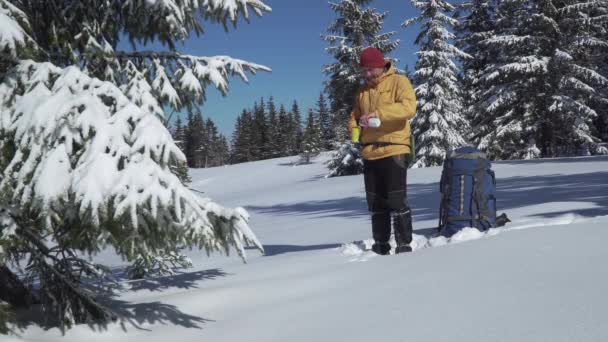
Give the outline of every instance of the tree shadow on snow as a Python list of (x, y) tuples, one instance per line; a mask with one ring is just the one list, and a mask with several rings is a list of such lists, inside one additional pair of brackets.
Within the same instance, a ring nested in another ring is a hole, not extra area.
[(580, 209), (567, 207), (559, 211), (553, 211), (536, 215), (541, 217), (550, 218), (564, 214), (571, 213), (586, 217), (592, 217), (608, 215), (608, 172), (594, 172), (589, 173), (570, 175), (553, 175), (526, 177), (517, 177), (497, 180), (498, 185), (497, 189), (498, 207), (499, 211), (530, 206), (544, 204), (550, 202), (585, 202), (592, 204), (594, 208)]
[[(550, 202), (587, 202), (595, 208), (582, 209), (566, 207), (559, 211), (541, 212), (535, 216), (549, 218), (568, 213), (589, 217), (608, 215), (608, 172), (594, 172), (571, 175), (560, 175), (526, 176), (506, 178), (502, 179), (497, 174), (497, 209), (498, 213), (506, 212), (508, 216), (510, 209), (544, 204)], [(364, 196), (328, 200), (310, 201), (283, 205), (263, 206), (248, 206), (248, 210), (266, 214), (294, 216), (353, 218), (369, 217), (366, 201)], [(438, 220), (438, 214), (440, 201), (439, 182), (423, 184), (408, 184), (408, 199), (414, 215), (414, 222), (426, 220)], [(604, 158), (593, 157), (592, 160), (604, 160)], [(420, 230), (416, 233), (423, 233), (427, 230)]]
[(326, 179), (325, 174), (319, 174), (321, 175), (316, 175), (304, 180), (300, 181), (300, 183), (306, 183), (319, 181), (325, 179)]
[[(170, 324), (186, 328), (202, 329), (202, 324), (214, 321), (197, 316), (184, 313), (176, 306), (159, 302), (135, 303), (113, 299), (105, 301), (100, 301), (105, 305), (111, 308), (117, 316), (117, 321), (125, 332), (130, 326), (140, 330), (148, 330), (141, 326), (145, 325), (159, 324), (166, 325)], [(94, 330), (107, 330), (108, 324), (98, 324), (94, 325), (88, 324)]]
[[(594, 208), (569, 208), (565, 206), (563, 210), (537, 213), (537, 217), (549, 218), (569, 213), (575, 214), (586, 217), (592, 217), (608, 215), (608, 172), (595, 172), (591, 173), (568, 175), (562, 175), (524, 176), (501, 179), (498, 173), (497, 178), (497, 210), (498, 214), (505, 212), (509, 215), (509, 210), (512, 209), (545, 204), (551, 202), (586, 202), (594, 206)], [(425, 185), (412, 184), (408, 187), (409, 201), (412, 208), (415, 220), (438, 220), (438, 216), (440, 200), (439, 182), (433, 184)]]
[(542, 164), (565, 163), (572, 163), (595, 162), (603, 162), (608, 161), (608, 156), (586, 156), (584, 157), (573, 157), (553, 158), (541, 159), (519, 160), (514, 160), (494, 161), (491, 163), (501, 165), (527, 165)]
[(341, 244), (322, 244), (320, 245), (311, 245), (307, 246), (297, 245), (264, 245), (264, 252), (265, 250), (264, 256), (273, 256), (286, 253), (308, 251), (319, 250), (337, 248), (341, 246)]
[(205, 280), (212, 280), (221, 277), (227, 276), (228, 274), (219, 269), (210, 269), (210, 270), (191, 272), (184, 272), (169, 276), (165, 276), (154, 278), (135, 280), (129, 282), (132, 291), (147, 290), (151, 292), (157, 292), (166, 290), (172, 288), (174, 288), (186, 290), (196, 288), (199, 282)]
[(298, 166), (311, 165), (316, 164), (319, 162), (315, 160), (312, 160), (308, 162), (297, 160), (292, 160), (294, 161), (282, 162), (277, 164), (277, 165), (282, 166), (290, 166), (294, 167)]
[[(152, 302), (136, 303), (118, 299), (118, 292), (108, 293), (99, 293), (97, 300), (100, 304), (110, 309), (116, 316), (116, 320), (112, 322), (91, 322), (87, 324), (92, 331), (106, 331), (111, 324), (119, 324), (124, 331), (128, 330), (129, 326), (142, 330), (146, 330), (143, 325), (161, 324), (166, 325), (170, 324), (186, 328), (202, 329), (202, 324), (213, 321), (204, 318), (184, 313), (176, 306), (156, 301)], [(206, 271), (182, 273), (175, 275), (142, 280), (130, 281), (132, 291), (146, 290), (159, 292), (173, 288), (185, 290), (196, 288), (198, 282), (228, 275), (219, 269), (204, 270)], [(60, 322), (56, 319), (49, 319), (47, 315), (43, 315), (39, 305), (35, 305), (28, 309), (16, 310), (14, 319), (16, 323), (10, 328), (16, 335), (30, 326), (37, 326), (45, 330), (49, 330), (60, 326)]]
[[(179, 310), (176, 306), (159, 302), (136, 303), (120, 300), (108, 298), (98, 299), (98, 302), (111, 309), (116, 316), (115, 321), (105, 322), (91, 322), (86, 324), (93, 331), (101, 332), (107, 331), (110, 325), (119, 324), (123, 331), (127, 331), (131, 327), (140, 330), (148, 330), (141, 325), (158, 324), (166, 325), (170, 324), (186, 328), (202, 329), (202, 324), (214, 321), (204, 318), (187, 314)], [(11, 332), (17, 336), (31, 326), (37, 326), (44, 330), (49, 330), (61, 327), (58, 319), (49, 317), (43, 314), (39, 305), (35, 305), (28, 309), (20, 309), (15, 311), (13, 319), (9, 327)]]
[(309, 201), (291, 204), (264, 206), (247, 206), (246, 210), (253, 211), (260, 213), (284, 216), (298, 215), (307, 216), (312, 215), (320, 217), (359, 217), (368, 215), (367, 207), (365, 203), (365, 198), (361, 197), (349, 197), (345, 198), (329, 200)]
[[(566, 207), (562, 210), (536, 214), (540, 217), (549, 218), (569, 213), (571, 213), (586, 217), (592, 217), (608, 215), (608, 172), (595, 172), (591, 173), (568, 175), (557, 174), (553, 175), (515, 177), (502, 179), (497, 174), (497, 213), (505, 212), (509, 215), (509, 210), (512, 209), (545, 204), (551, 202), (586, 202), (594, 206), (594, 208), (570, 208)], [(438, 182), (430, 185), (409, 185), (409, 200), (413, 210), (415, 220), (438, 219), (440, 195)]]
[(297, 162), (293, 161), (291, 162), (283, 162), (276, 164), (279, 166), (297, 166), (298, 164)]

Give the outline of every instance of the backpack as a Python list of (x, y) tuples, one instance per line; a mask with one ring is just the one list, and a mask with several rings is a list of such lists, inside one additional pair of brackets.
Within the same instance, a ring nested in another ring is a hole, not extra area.
[(496, 186), (495, 175), (491, 168), (491, 164), (483, 152), (473, 147), (462, 147), (449, 152), (444, 162), (440, 185), (441, 199), (439, 218), (439, 234), (444, 236), (449, 237), (466, 227), (473, 227), (483, 231), (502, 225), (509, 221), (504, 214), (500, 216), (497, 225), (496, 206)]

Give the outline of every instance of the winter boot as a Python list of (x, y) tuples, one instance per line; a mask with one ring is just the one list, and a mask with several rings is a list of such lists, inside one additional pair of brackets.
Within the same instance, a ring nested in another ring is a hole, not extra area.
[(372, 251), (378, 254), (383, 255), (389, 254), (391, 248), (389, 243), (391, 226), (391, 220), (389, 212), (374, 212), (372, 215), (372, 229), (373, 237), (375, 242), (372, 246)]
[(393, 225), (395, 236), (396, 245), (395, 254), (412, 251), (410, 244), (412, 241), (412, 232), (413, 230), (412, 225), (411, 210), (406, 208), (391, 213), (393, 221)]
[(391, 247), (389, 243), (387, 242), (380, 242), (376, 241), (372, 246), (372, 251), (380, 255), (388, 255), (390, 252)]

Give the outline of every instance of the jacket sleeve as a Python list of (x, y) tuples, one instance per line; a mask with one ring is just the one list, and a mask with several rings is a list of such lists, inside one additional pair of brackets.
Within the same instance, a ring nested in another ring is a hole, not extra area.
[(351, 110), (348, 127), (349, 131), (352, 131), (352, 128), (354, 128), (358, 126), (358, 121), (361, 115), (359, 103), (359, 91), (357, 91), (354, 102), (352, 112)]
[(387, 104), (383, 105), (377, 109), (379, 115), (382, 121), (386, 121), (389, 122), (394, 121), (409, 120), (414, 117), (416, 110), (416, 99), (414, 90), (409, 80), (405, 77), (399, 77), (399, 78), (396, 84), (397, 89), (396, 92), (395, 102), (391, 104)]

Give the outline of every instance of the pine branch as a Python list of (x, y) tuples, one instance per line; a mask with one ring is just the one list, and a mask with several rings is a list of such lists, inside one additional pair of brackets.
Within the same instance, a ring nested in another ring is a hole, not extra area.
[[(30, 227), (33, 223), (18, 214), (12, 214), (13, 218), (17, 224), (16, 235), (25, 240), (27, 251), (31, 257), (27, 269), (30, 274), (29, 278), (39, 277), (41, 282), (40, 299), (43, 305), (60, 314), (62, 331), (65, 327), (65, 319), (69, 321), (73, 318), (76, 323), (83, 323), (91, 319), (104, 321), (115, 320), (116, 316), (111, 310), (99, 304), (92, 298), (94, 294), (84, 289), (81, 281), (83, 274), (92, 275), (96, 278), (103, 281), (111, 280), (115, 284), (114, 280), (107, 277), (107, 269), (100, 274), (98, 265), (92, 266), (89, 262), (77, 257), (71, 250), (57, 247), (49, 248), (37, 235), (34, 228)], [(58, 301), (62, 297), (67, 298), (68, 303)], [(52, 264), (48, 264), (47, 260), (51, 260)], [(65, 310), (71, 310), (70, 314)]]
[(197, 61), (207, 63), (211, 61), (220, 61), (226, 64), (239, 64), (247, 67), (253, 70), (272, 71), (272, 69), (266, 66), (237, 59), (227, 56), (213, 56), (209, 57), (203, 56), (197, 56), (168, 51), (136, 51), (132, 52), (116, 52), (116, 58), (145, 58), (149, 59), (162, 58), (177, 60), (185, 60), (193, 62)]

